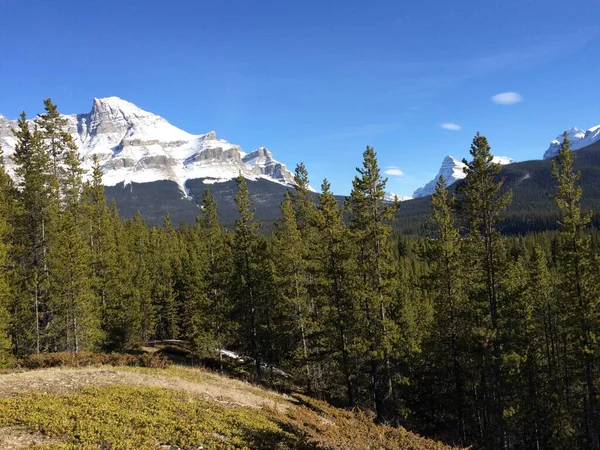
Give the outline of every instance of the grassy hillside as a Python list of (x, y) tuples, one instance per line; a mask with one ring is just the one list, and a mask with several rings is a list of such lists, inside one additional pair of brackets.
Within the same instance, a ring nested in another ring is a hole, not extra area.
[(102, 366), (60, 367), (3, 373), (0, 377), (0, 449), (34, 448), (39, 449), (335, 449), (451, 449), (446, 446), (415, 435), (403, 429), (375, 425), (369, 415), (341, 410), (301, 395), (284, 395), (203, 370), (182, 367), (152, 368)]

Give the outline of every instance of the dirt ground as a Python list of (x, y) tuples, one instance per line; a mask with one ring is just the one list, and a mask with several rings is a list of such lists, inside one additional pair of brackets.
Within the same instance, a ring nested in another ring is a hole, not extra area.
[(26, 448), (35, 445), (39, 445), (50, 444), (54, 442), (54, 440), (40, 434), (32, 433), (21, 427), (7, 427), (3, 428), (0, 428), (0, 449), (5, 450), (16, 450)]

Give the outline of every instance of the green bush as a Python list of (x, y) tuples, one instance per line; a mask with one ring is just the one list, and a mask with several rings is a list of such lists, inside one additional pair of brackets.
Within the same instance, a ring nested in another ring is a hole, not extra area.
[(93, 448), (133, 450), (138, 449), (155, 449), (165, 446), (186, 449), (262, 449), (269, 450), (294, 448), (294, 436), (284, 431), (261, 411), (248, 408), (229, 408), (183, 393), (161, 388), (122, 386), (90, 387), (78, 393), (66, 396), (43, 394), (33, 394), (12, 398), (0, 399), (0, 427), (11, 426), (25, 426), (31, 431), (55, 438), (59, 442), (37, 448), (52, 449), (70, 449)]
[(160, 355), (156, 354), (145, 354), (137, 355), (119, 354), (115, 353), (111, 354), (84, 352), (74, 353), (61, 352), (63, 353), (44, 353), (32, 355), (19, 360), (17, 363), (17, 367), (29, 369), (39, 369), (57, 367), (81, 367), (106, 365), (157, 368), (165, 368), (170, 365), (169, 361)]

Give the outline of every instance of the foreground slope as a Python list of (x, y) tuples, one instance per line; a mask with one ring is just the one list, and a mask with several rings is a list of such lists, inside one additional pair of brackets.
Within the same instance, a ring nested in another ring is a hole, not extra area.
[(375, 425), (370, 416), (340, 410), (301, 395), (287, 396), (201, 370), (179, 367), (151, 369), (103, 366), (82, 368), (56, 368), (0, 375), (0, 447), (4, 449), (32, 448), (45, 449), (200, 449), (357, 449), (371, 448), (404, 450), (451, 449), (441, 444), (415, 435), (405, 430)]

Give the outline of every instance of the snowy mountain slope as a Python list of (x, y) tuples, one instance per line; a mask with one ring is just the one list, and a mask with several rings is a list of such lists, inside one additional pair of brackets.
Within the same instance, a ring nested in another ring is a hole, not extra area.
[[(566, 130), (570, 144), (572, 150), (578, 150), (593, 144), (596, 142), (600, 141), (600, 125), (592, 127), (585, 131), (577, 127), (574, 127)], [(557, 138), (551, 141), (550, 145), (544, 154), (543, 159), (550, 159), (556, 156), (563, 141), (563, 134), (561, 133)]]
[(403, 196), (390, 192), (386, 192), (385, 195), (384, 199), (387, 201), (392, 202), (396, 201), (401, 202), (409, 200), (410, 200), (414, 197), (407, 196)]
[[(285, 165), (275, 160), (265, 147), (246, 155), (239, 146), (217, 138), (215, 131), (198, 136), (188, 133), (172, 125), (160, 116), (143, 110), (131, 103), (116, 97), (94, 99), (92, 109), (88, 114), (64, 115), (68, 122), (68, 129), (77, 144), (84, 168), (91, 169), (93, 155), (98, 155), (104, 173), (103, 180), (105, 185), (113, 186), (119, 183), (144, 183), (162, 180), (174, 181), (184, 191), (186, 180), (204, 178), (207, 184), (229, 180), (241, 174), (249, 180), (263, 179), (286, 185), (293, 185), (293, 175)], [(17, 124), (0, 115), (0, 144), (4, 149), (8, 169), (12, 170), (9, 156), (14, 152), (15, 141), (10, 130)]]
[[(444, 159), (436, 177), (421, 188), (414, 191), (413, 198), (417, 198), (427, 196), (434, 193), (436, 184), (440, 176), (443, 176), (448, 186), (449, 186), (466, 176), (463, 170), (465, 166), (463, 162), (449, 155), (444, 158)], [(493, 156), (493, 163), (504, 165), (515, 163), (517, 161), (511, 158), (503, 156)]]

